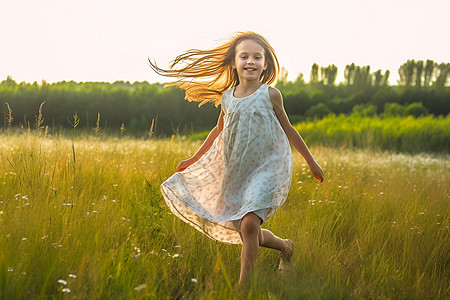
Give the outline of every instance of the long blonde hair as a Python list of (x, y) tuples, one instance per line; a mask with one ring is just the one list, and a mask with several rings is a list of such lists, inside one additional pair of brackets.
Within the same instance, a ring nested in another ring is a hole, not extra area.
[(233, 67), (236, 46), (242, 41), (250, 39), (263, 46), (267, 68), (261, 75), (260, 82), (267, 84), (272, 84), (276, 79), (279, 72), (279, 64), (274, 50), (263, 36), (253, 32), (242, 32), (236, 34), (231, 40), (222, 45), (210, 50), (205, 50), (191, 49), (176, 57), (168, 69), (161, 69), (149, 59), (149, 63), (152, 69), (157, 73), (163, 76), (179, 78), (178, 80), (165, 84), (165, 86), (174, 86), (185, 90), (185, 99), (191, 101), (200, 102), (199, 106), (209, 102), (214, 102), (217, 107), (220, 103), (222, 94), (227, 90), (239, 84), (239, 80), (237, 72)]

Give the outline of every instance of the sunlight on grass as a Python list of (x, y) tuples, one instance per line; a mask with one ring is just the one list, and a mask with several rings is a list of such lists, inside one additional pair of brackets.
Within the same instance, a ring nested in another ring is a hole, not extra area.
[[(160, 183), (173, 173), (178, 162), (193, 154), (201, 142), (176, 137), (165, 140), (143, 140), (120, 138), (74, 137), (74, 149), (70, 138), (23, 135), (0, 135), (0, 287), (2, 298), (53, 298), (66, 294), (78, 298), (232, 298), (240, 295), (235, 288), (239, 274), (240, 247), (216, 243), (173, 216), (166, 207), (159, 190)], [(287, 201), (264, 227), (295, 242), (295, 269), (287, 278), (281, 278), (276, 271), (280, 254), (268, 249), (261, 249), (248, 296), (263, 299), (312, 298), (444, 298), (448, 296), (449, 185), (450, 165), (445, 156), (395, 154), (375, 151), (355, 151), (313, 147), (312, 151), (326, 173), (323, 185), (315, 182), (300, 155), (294, 154), (293, 184)]]

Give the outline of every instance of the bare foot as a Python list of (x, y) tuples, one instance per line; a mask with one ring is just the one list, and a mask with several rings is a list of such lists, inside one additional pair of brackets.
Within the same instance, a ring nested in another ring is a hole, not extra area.
[(278, 269), (282, 275), (283, 274), (292, 271), (292, 265), (289, 263), (291, 262), (294, 251), (294, 246), (292, 241), (288, 239), (285, 239), (285, 248), (282, 252), (281, 250), (280, 259), (280, 263)]

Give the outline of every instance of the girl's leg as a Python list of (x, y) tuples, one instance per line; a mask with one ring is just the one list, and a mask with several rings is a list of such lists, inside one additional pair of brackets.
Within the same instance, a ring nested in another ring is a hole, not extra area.
[(280, 271), (285, 272), (289, 271), (290, 269), (288, 262), (291, 260), (293, 253), (293, 242), (288, 239), (282, 239), (273, 234), (270, 230), (262, 229), (262, 242), (260, 245), (267, 248), (278, 249), (281, 253), (281, 258), (279, 268)]
[(241, 221), (241, 236), (243, 244), (241, 255), (241, 270), (240, 275), (239, 286), (246, 282), (250, 275), (257, 257), (258, 251), (259, 246), (262, 240), (262, 235), (260, 225), (261, 219), (254, 213), (250, 212), (243, 217)]
[(243, 217), (241, 223), (241, 236), (243, 243), (241, 255), (241, 270), (239, 284), (240, 285), (246, 282), (250, 275), (257, 257), (259, 246), (280, 250), (281, 254), (282, 262), (287, 262), (291, 259), (293, 252), (293, 244), (291, 240), (279, 238), (270, 231), (260, 227), (261, 219), (254, 213), (250, 212)]
[(291, 240), (287, 239), (282, 239), (275, 235), (270, 231), (266, 229), (261, 229), (262, 237), (260, 245), (267, 248), (277, 249), (281, 252), (283, 259), (289, 261), (293, 253), (293, 244)]

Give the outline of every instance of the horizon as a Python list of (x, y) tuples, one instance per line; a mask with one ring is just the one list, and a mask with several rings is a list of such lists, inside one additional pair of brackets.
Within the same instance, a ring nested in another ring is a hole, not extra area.
[[(122, 82), (126, 83), (128, 82), (132, 84), (142, 82), (146, 82), (150, 84), (164, 84), (173, 80), (166, 78), (166, 81), (150, 81), (146, 79), (139, 80), (135, 80), (119, 79), (110, 81), (102, 80), (80, 80), (66, 79), (55, 81), (49, 81), (45, 79), (30, 81), (21, 80), (17, 80), (12, 76), (7, 74), (4, 78), (0, 78), (0, 83), (7, 80), (8, 76), (9, 77), (18, 84), (22, 83), (31, 84), (37, 83), (38, 85), (42, 85), (43, 82), (50, 84), (65, 82), (88, 83), (108, 83), (112, 84), (118, 82)], [(398, 86), (399, 75), (398, 71), (401, 65), (396, 69), (396, 73), (393, 73), (392, 70), (389, 70), (390, 74), (389, 73), (388, 84), (390, 86)], [(340, 76), (339, 77), (340, 73), (344, 73), (344, 71), (340, 72), (340, 68), (337, 66), (338, 69), (336, 79), (334, 83), (335, 87), (345, 83), (344, 75)], [(300, 72), (300, 74), (303, 74), (304, 84), (310, 84), (310, 80), (309, 76), (311, 69), (308, 73), (304, 73)], [(370, 65), (358, 65), (362, 67), (370, 66), (370, 74), (373, 74), (376, 70), (372, 69)], [(288, 76), (287, 79), (288, 82), (293, 82), (297, 78), (292, 78), (292, 76)], [(428, 58), (438, 64), (445, 63)], [(280, 67), (280, 75), (282, 68), (286, 70), (289, 75), (289, 70), (281, 66)], [(396, 79), (395, 84), (392, 81), (393, 74)], [(388, 70), (380, 70), (384, 73)], [(273, 83), (273, 85), (277, 83), (278, 79)], [(322, 67), (328, 67), (319, 65), (319, 70), (321, 66)], [(411, 59), (416, 62), (419, 60)], [(337, 81), (340, 77), (341, 81)], [(346, 66), (352, 64), (350, 63), (346, 65)], [(424, 64), (426, 61), (424, 59)], [(343, 68), (345, 71), (345, 67)], [(164, 77), (160, 77), (163, 79)], [(407, 61), (403, 62), (406, 63)], [(319, 72), (320, 75), (320, 69)]]

